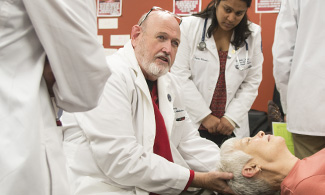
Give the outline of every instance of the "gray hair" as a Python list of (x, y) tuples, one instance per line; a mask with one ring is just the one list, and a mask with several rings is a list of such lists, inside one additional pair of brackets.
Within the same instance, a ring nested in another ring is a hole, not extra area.
[(234, 146), (235, 142), (239, 140), (238, 138), (231, 138), (223, 143), (220, 149), (220, 155), (221, 157), (219, 166), (219, 170), (225, 172), (230, 172), (234, 174), (234, 179), (227, 181), (229, 186), (236, 194), (241, 195), (270, 195), (275, 193), (276, 191), (272, 189), (271, 185), (261, 178), (257, 177), (247, 178), (242, 175), (242, 170), (249, 160), (251, 160), (253, 157), (240, 150), (236, 149)]
[(140, 18), (137, 24), (140, 25), (141, 22), (146, 22), (144, 21), (143, 21), (147, 14), (148, 13), (144, 13)]
[(146, 17), (147, 13), (145, 13), (139, 18), (141, 19), (139, 19), (137, 24), (140, 25), (141, 21), (142, 22), (141, 27), (142, 28), (142, 32), (145, 33), (146, 31), (147, 23), (146, 25), (147, 22), (148, 21), (143, 19)]

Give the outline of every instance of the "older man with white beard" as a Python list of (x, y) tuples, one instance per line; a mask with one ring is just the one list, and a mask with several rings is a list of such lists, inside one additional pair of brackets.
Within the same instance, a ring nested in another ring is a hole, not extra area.
[(168, 72), (174, 61), (178, 46), (180, 42), (180, 31), (179, 26), (181, 19), (177, 16), (160, 8), (154, 7), (141, 18), (138, 25), (133, 26), (131, 34), (131, 41), (116, 53), (107, 59), (112, 70), (112, 74), (106, 84), (103, 97), (99, 106), (91, 111), (80, 113), (64, 113), (63, 122), (65, 130), (64, 135), (64, 147), (68, 161), (68, 174), (74, 194), (99, 194), (103, 195), (122, 194), (171, 194), (190, 193), (188, 187), (204, 188), (225, 193), (232, 193), (224, 180), (231, 179), (233, 174), (215, 171), (219, 158), (219, 147), (208, 140), (201, 138), (189, 120), (181, 100), (180, 87), (175, 78)]

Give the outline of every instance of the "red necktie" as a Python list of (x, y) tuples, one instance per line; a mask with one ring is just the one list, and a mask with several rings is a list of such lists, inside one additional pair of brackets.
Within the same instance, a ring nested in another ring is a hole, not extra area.
[[(173, 160), (171, 152), (169, 140), (166, 127), (164, 121), (163, 117), (159, 111), (158, 102), (157, 83), (158, 82), (154, 82), (152, 91), (151, 93), (155, 116), (156, 124), (156, 132), (155, 141), (153, 149), (154, 153), (159, 155), (163, 157), (171, 162), (173, 162)], [(158, 194), (152, 193), (149, 194), (152, 195), (156, 195)]]
[(152, 101), (154, 109), (156, 124), (156, 133), (154, 147), (153, 146), (154, 153), (159, 155), (172, 162), (173, 162), (173, 160), (171, 152), (169, 140), (166, 127), (164, 121), (163, 117), (160, 112), (157, 103), (158, 105), (157, 83), (155, 82), (151, 93), (152, 97)]

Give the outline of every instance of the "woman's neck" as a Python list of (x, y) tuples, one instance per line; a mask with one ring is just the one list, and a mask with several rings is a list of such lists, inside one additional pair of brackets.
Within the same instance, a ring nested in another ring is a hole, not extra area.
[(280, 189), (281, 183), (284, 179), (289, 173), (295, 165), (299, 160), (298, 158), (294, 156), (290, 153), (290, 155), (288, 155), (284, 158), (282, 160), (278, 160), (274, 162), (270, 163), (269, 162), (266, 166), (262, 167), (262, 172), (263, 178), (267, 178), (265, 179), (276, 189)]
[(213, 35), (218, 51), (228, 51), (230, 42), (231, 40), (232, 32), (234, 31), (225, 31), (221, 28), (219, 27), (214, 31)]

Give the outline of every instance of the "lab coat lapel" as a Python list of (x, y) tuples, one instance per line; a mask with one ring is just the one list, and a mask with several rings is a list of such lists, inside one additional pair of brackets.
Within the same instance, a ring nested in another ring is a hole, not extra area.
[(137, 86), (141, 91), (144, 95), (146, 101), (148, 101), (152, 106), (152, 102), (150, 92), (148, 88), (147, 82), (146, 81), (143, 75), (142, 76), (142, 72), (138, 73), (141, 74), (140, 76), (138, 75), (135, 81), (135, 83)]
[[(132, 70), (134, 71), (136, 76), (135, 81), (135, 83), (137, 86), (141, 91), (144, 94), (146, 101), (150, 102), (151, 106), (152, 105), (151, 98), (147, 83), (139, 65), (137, 60), (135, 56), (134, 50), (132, 46), (131, 41), (130, 41), (124, 46), (125, 50), (125, 57), (129, 59)], [(131, 52), (134, 55), (130, 55)]]
[(219, 61), (219, 57), (217, 48), (213, 36), (212, 36), (209, 38), (206, 37), (206, 46), (208, 51), (211, 52), (214, 57)]
[[(145, 120), (141, 122), (144, 124), (143, 135), (143, 141), (142, 143), (144, 147), (145, 151), (152, 152), (154, 143), (154, 138), (156, 134), (155, 117), (150, 92), (147, 83), (139, 65), (135, 56), (133, 47), (132, 46), (130, 40), (125, 46), (125, 58), (129, 59), (130, 65), (135, 74), (135, 79), (134, 81), (136, 86), (139, 91), (138, 97), (142, 97), (137, 101), (143, 101), (143, 104), (138, 104), (143, 106), (141, 107), (143, 108), (138, 108), (139, 112), (139, 114), (143, 114), (143, 119)], [(134, 55), (129, 55), (132, 53)]]
[(159, 105), (159, 109), (164, 119), (165, 124), (166, 126), (167, 132), (169, 136), (171, 135), (172, 127), (173, 127), (174, 117), (173, 104), (175, 97), (171, 90), (170, 89), (170, 80), (167, 76), (163, 76), (158, 79), (158, 89)]
[(153, 152), (154, 139), (156, 135), (155, 115), (150, 94), (147, 83), (142, 73), (143, 72), (137, 72), (139, 73), (135, 81), (135, 83), (142, 94), (142, 100), (138, 100), (141, 101), (143, 100), (143, 114), (142, 112), (144, 121), (143, 122), (144, 126), (143, 133), (143, 144), (145, 151), (152, 152)]
[(230, 43), (229, 47), (227, 59), (226, 66), (226, 70), (230, 68), (231, 66), (235, 66), (236, 60), (236, 55), (234, 46), (231, 44)]

